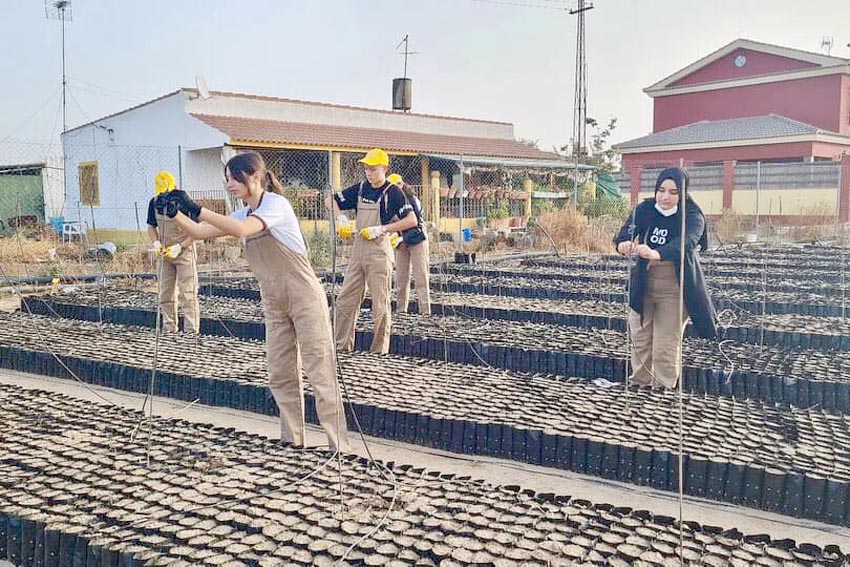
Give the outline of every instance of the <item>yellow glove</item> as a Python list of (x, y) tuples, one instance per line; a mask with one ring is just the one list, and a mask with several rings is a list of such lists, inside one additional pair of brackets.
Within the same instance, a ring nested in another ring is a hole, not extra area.
[(354, 234), (353, 228), (347, 216), (343, 214), (341, 214), (336, 217), (336, 232), (338, 237), (345, 240), (353, 238)]
[(399, 235), (399, 234), (394, 232), (390, 236), (390, 244), (392, 248), (397, 248), (402, 241), (402, 239)]
[(164, 255), (166, 251), (166, 249), (159, 240), (157, 240), (153, 242), (153, 249), (157, 257), (159, 257)]
[(182, 251), (182, 247), (180, 243), (176, 243), (166, 248), (164, 254), (167, 258), (171, 259), (175, 259), (179, 256)]
[(385, 230), (383, 226), (376, 226), (368, 227), (364, 228), (359, 231), (360, 236), (367, 240), (373, 240), (379, 237), (384, 234)]

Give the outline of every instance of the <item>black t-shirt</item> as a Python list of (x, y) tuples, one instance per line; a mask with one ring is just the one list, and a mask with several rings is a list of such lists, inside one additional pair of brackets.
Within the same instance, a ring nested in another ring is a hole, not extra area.
[(645, 244), (652, 249), (658, 249), (666, 245), (669, 241), (678, 236), (681, 232), (681, 219), (680, 215), (676, 214), (666, 217), (660, 213), (653, 207), (652, 214), (647, 215), (648, 224), (643, 235)]
[[(645, 200), (638, 205), (622, 227), (614, 240), (615, 245), (636, 238), (642, 243), (659, 252), (663, 260), (677, 260), (680, 255), (682, 221), (681, 216), (681, 209), (676, 213), (668, 217), (663, 216), (655, 207), (655, 200), (651, 198)], [(692, 200), (686, 199), (686, 250), (689, 252), (707, 241), (705, 217), (697, 205)], [(635, 227), (630, 227), (633, 218)]]
[(147, 214), (147, 224), (152, 227), (157, 227), (158, 225), (156, 218), (154, 203), (155, 203), (155, 198), (152, 198), (149, 202)]
[(358, 194), (363, 201), (370, 204), (380, 202), (380, 210), (381, 224), (387, 224), (405, 217), (413, 210), (404, 193), (398, 186), (387, 182), (380, 188), (374, 188), (367, 182), (363, 182), (348, 187), (335, 195), (335, 199), (340, 210), (357, 210)]

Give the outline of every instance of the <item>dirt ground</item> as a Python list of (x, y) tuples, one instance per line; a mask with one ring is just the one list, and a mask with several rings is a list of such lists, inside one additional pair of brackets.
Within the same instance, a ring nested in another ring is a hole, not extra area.
[[(537, 491), (564, 494), (598, 503), (610, 503), (677, 517), (679, 506), (676, 494), (581, 475), (570, 472), (486, 457), (472, 457), (366, 436), (369, 449), (376, 459), (411, 464), (415, 466), (483, 479), (495, 484), (517, 484)], [(796, 519), (751, 509), (685, 496), (683, 508), (685, 519), (725, 528), (735, 527), (746, 534), (767, 533), (773, 538), (790, 538), (799, 543), (806, 542), (818, 545), (838, 544), (845, 553), (850, 549), (850, 529), (807, 520)], [(279, 432), (277, 418), (233, 410), (197, 405), (187, 407), (185, 403), (156, 397), (153, 412), (158, 416), (178, 416), (189, 421), (207, 423), (276, 438)], [(118, 405), (132, 409), (141, 409), (143, 395), (88, 386), (68, 380), (0, 370), (0, 383), (60, 393), (89, 401), (101, 402), (93, 392), (97, 392)], [(307, 444), (316, 446), (327, 443), (324, 434), (316, 427), (308, 426)], [(355, 435), (352, 440), (358, 454), (366, 456), (364, 441)]]

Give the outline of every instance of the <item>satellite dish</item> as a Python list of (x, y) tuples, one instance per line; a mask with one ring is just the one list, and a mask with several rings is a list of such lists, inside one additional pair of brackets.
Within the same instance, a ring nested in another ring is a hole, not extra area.
[(206, 82), (202, 76), (196, 75), (195, 81), (199, 97), (205, 100), (210, 98), (210, 92)]

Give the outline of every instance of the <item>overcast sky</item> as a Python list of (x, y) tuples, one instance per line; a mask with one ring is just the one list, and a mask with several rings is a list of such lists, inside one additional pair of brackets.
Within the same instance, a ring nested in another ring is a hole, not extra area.
[[(414, 79), (413, 111), (514, 122), (518, 137), (538, 140), (543, 149), (568, 142), (572, 127), (576, 20), (563, 9), (575, 6), (573, 0), (157, 0), (73, 0), (73, 22), (67, 24), (68, 121), (70, 127), (194, 83), (194, 75), (202, 75), (212, 89), (381, 108), (391, 106), (391, 79), (402, 74), (404, 61), (395, 51), (401, 38), (409, 33), (412, 51), (408, 74)], [(605, 123), (612, 115), (620, 120), (613, 142), (639, 137), (652, 129), (652, 102), (642, 89), (739, 37), (819, 52), (824, 35), (834, 38), (832, 55), (850, 57), (850, 0), (598, 0), (587, 14), (588, 114)], [(0, 0), (0, 139), (47, 140), (58, 133), (61, 84), (60, 22), (46, 19), (43, 0)]]

